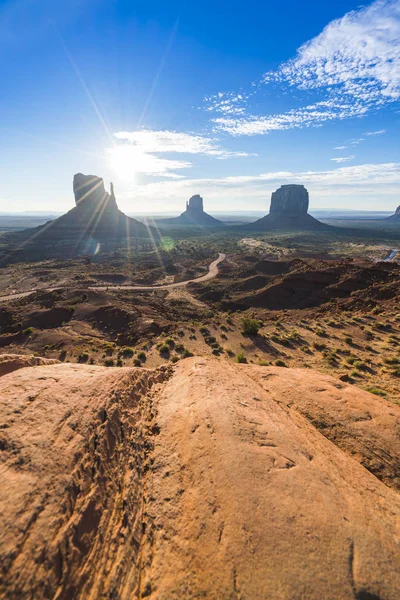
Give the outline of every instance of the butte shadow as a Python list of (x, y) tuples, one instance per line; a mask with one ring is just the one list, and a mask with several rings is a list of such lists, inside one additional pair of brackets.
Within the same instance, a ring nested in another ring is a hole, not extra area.
[(389, 217), (388, 216), (385, 220), (393, 223), (397, 223), (400, 224), (400, 207), (399, 205), (394, 214)]

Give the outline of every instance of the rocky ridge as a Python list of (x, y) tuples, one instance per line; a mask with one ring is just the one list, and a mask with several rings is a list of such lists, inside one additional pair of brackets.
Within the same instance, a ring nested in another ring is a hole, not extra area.
[[(286, 600), (302, 597), (312, 600), (397, 600), (400, 587), (400, 500), (397, 492), (399, 463), (400, 407), (329, 377), (310, 372), (272, 367), (238, 366), (219, 359), (192, 358), (172, 367), (156, 369), (111, 368), (66, 364), (47, 364), (25, 367), (22, 358), (16, 369), (0, 378), (1, 413), (0, 450), (4, 467), (0, 498), (1, 569), (0, 598), (110, 598), (191, 599), (270, 598)], [(383, 471), (374, 471), (370, 460), (391, 455)], [(320, 423), (325, 419), (331, 424), (328, 434)], [(331, 434), (335, 422), (338, 435)]]

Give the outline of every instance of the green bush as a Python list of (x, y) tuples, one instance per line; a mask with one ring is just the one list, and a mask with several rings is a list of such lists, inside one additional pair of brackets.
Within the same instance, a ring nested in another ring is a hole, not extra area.
[(387, 393), (383, 390), (379, 388), (375, 387), (369, 387), (365, 390), (373, 394), (383, 397), (387, 396)]
[(259, 330), (261, 327), (261, 321), (248, 317), (242, 319), (242, 334), (247, 335), (257, 335)]
[(142, 366), (142, 362), (137, 358), (135, 358), (133, 362), (133, 365), (136, 367), (140, 367)]
[(111, 358), (106, 358), (104, 361), (104, 365), (107, 367), (113, 367), (114, 365), (114, 360)]
[(165, 344), (163, 344), (159, 347), (159, 351), (160, 355), (168, 355), (170, 353), (170, 349), (169, 345)]
[(247, 363), (247, 359), (244, 353), (242, 352), (241, 352), (236, 355), (236, 359), (235, 359), (237, 363), (241, 363), (242, 364)]
[(132, 347), (126, 346), (124, 348), (123, 346), (119, 352), (119, 355), (125, 358), (132, 358), (134, 354), (134, 350)]
[(143, 351), (142, 351), (138, 353), (137, 358), (140, 360), (138, 361), (145, 362), (146, 360), (146, 353)]
[(279, 359), (275, 361), (275, 366), (280, 367), (287, 367), (286, 363), (283, 360)]
[(31, 336), (33, 332), (33, 328), (31, 327), (29, 327), (24, 330), (23, 329), (23, 334), (27, 336)]

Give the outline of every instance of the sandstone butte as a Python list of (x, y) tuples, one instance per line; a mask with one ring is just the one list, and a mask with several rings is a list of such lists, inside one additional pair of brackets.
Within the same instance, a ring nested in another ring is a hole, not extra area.
[(215, 358), (190, 358), (174, 366), (155, 369), (86, 366), (30, 357), (2, 356), (0, 367), (2, 485), (0, 489), (1, 599), (129, 599), (174, 600), (205, 598), (215, 600), (398, 600), (400, 596), (400, 407), (330, 377), (308, 370), (237, 365)]
[(160, 221), (161, 224), (195, 226), (215, 228), (216, 227), (225, 227), (225, 224), (221, 221), (213, 217), (204, 211), (204, 203), (203, 199), (200, 195), (196, 194), (189, 199), (186, 203), (186, 210), (178, 217), (167, 219)]
[(241, 226), (242, 230), (251, 231), (276, 230), (287, 230), (291, 231), (300, 230), (333, 230), (334, 228), (319, 221), (313, 217), (308, 213), (309, 205), (309, 194), (307, 189), (302, 185), (294, 184), (283, 185), (271, 194), (270, 212), (265, 216), (253, 223)]
[(398, 206), (394, 214), (387, 218), (386, 220), (395, 221), (399, 221), (400, 223), (400, 206)]

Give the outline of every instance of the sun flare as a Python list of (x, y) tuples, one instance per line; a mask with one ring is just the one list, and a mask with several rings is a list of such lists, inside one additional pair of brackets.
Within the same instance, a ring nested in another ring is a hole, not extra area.
[(141, 170), (143, 159), (143, 154), (132, 146), (125, 145), (123, 146), (116, 146), (113, 148), (108, 150), (110, 165), (119, 179), (130, 181), (135, 180), (137, 172)]

